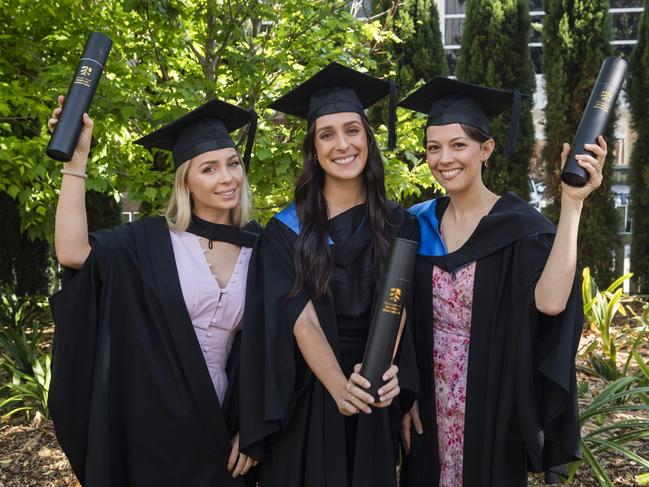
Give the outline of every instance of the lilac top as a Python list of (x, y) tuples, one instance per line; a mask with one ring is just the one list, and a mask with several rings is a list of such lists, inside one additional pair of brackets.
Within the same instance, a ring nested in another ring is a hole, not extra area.
[(170, 231), (176, 264), (184, 300), (203, 354), (211, 379), (220, 402), (222, 403), (228, 385), (225, 367), (235, 334), (239, 327), (244, 309), (247, 274), (252, 249), (242, 246), (228, 285), (221, 288), (209, 265), (199, 241), (201, 237), (188, 232)]

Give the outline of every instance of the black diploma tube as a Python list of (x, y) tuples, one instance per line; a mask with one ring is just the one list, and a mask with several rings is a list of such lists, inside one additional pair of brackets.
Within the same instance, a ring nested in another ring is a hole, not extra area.
[(52, 158), (60, 161), (67, 162), (71, 159), (82, 128), (82, 117), (84, 112), (88, 112), (91, 102), (97, 87), (113, 41), (103, 33), (93, 32), (89, 36), (75, 74), (65, 98), (63, 110), (47, 147), (46, 154)]
[(371, 385), (367, 392), (378, 401), (377, 391), (386, 382), (381, 378), (391, 365), (402, 315), (413, 270), (419, 243), (401, 238), (394, 238), (391, 247), (373, 313), (361, 371), (361, 375), (369, 381)]
[(597, 144), (597, 138), (604, 133), (627, 72), (627, 62), (620, 58), (614, 57), (608, 57), (603, 63), (575, 136), (568, 157), (560, 177), (566, 184), (576, 187), (583, 187), (588, 181), (589, 173), (578, 164), (575, 155), (585, 153), (584, 144)]

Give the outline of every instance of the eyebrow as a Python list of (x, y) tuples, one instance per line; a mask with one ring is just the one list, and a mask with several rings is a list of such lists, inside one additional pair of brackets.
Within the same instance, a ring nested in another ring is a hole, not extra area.
[[(207, 165), (213, 164), (217, 164), (221, 161), (217, 160), (208, 160), (200, 163), (200, 167)], [(230, 162), (234, 160), (239, 161), (239, 157), (237, 154), (233, 154), (226, 159), (225, 162)]]
[[(347, 126), (358, 124), (360, 126), (361, 122), (357, 120), (351, 120), (353, 121), (345, 122), (342, 127), (349, 127)], [(316, 133), (318, 133), (325, 130), (330, 130), (334, 128), (333, 126), (329, 125), (330, 126), (325, 126), (320, 128), (316, 130)]]
[[(460, 140), (468, 140), (468, 138), (469, 137), (459, 136), (450, 140), (449, 142), (452, 142)], [(429, 140), (425, 143), (427, 143), (427, 145), (434, 142), (437, 143), (439, 143), (433, 139), (434, 140)]]

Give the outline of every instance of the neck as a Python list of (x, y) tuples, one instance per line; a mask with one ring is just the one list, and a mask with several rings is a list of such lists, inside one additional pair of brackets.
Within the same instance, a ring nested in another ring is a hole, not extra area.
[(480, 179), (476, 184), (460, 192), (453, 193), (449, 193), (450, 201), (450, 206), (454, 214), (457, 221), (470, 218), (481, 217), (487, 215), (499, 197), (499, 196), (489, 190)]
[(198, 217), (202, 219), (211, 223), (227, 225), (232, 225), (231, 209), (216, 209), (194, 208), (193, 213)]
[(356, 178), (348, 180), (343, 180), (331, 178), (326, 175), (324, 184), (323, 193), (328, 206), (329, 218), (332, 218), (348, 209), (363, 203), (366, 201), (366, 194), (363, 180), (360, 176)]

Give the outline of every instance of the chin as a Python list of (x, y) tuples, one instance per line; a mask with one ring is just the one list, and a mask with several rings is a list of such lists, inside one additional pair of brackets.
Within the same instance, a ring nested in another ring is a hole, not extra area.
[(328, 176), (336, 179), (347, 180), (352, 180), (357, 178), (361, 176), (363, 169), (362, 167), (358, 167), (357, 165), (348, 167), (339, 167), (331, 163), (327, 172)]

